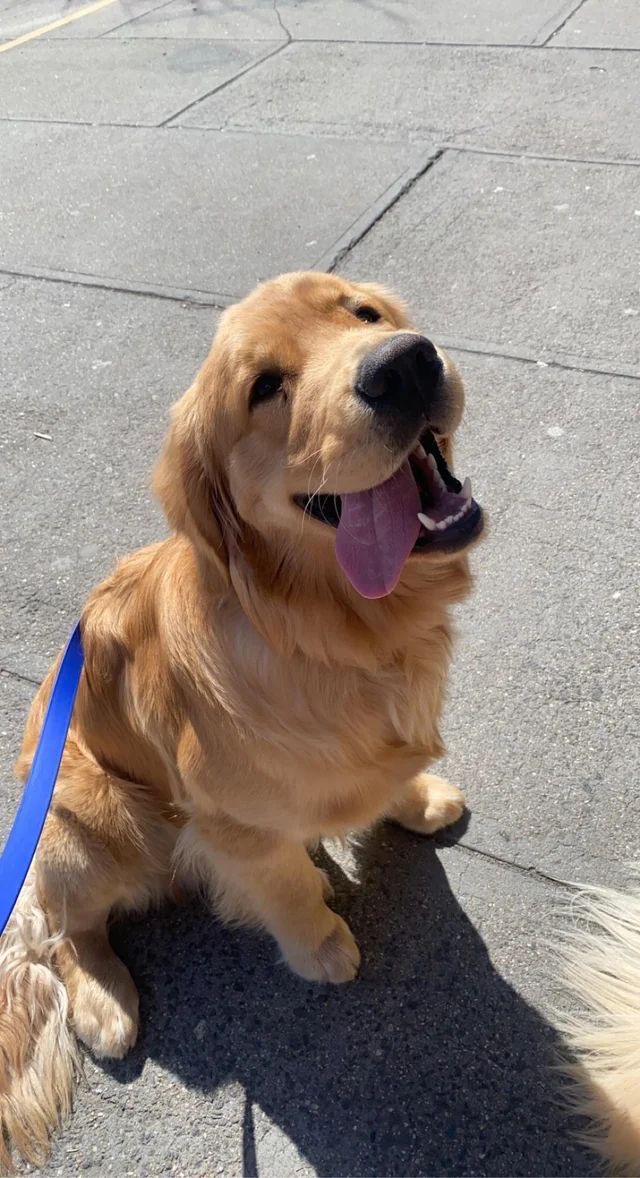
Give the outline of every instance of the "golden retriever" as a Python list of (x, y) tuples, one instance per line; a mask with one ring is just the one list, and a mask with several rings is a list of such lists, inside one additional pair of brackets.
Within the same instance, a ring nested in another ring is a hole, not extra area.
[[(415, 330), (400, 303), (379, 286), (302, 272), (267, 282), (223, 315), (205, 366), (175, 408), (154, 483), (173, 531), (168, 539), (131, 555), (92, 593), (81, 615), (85, 665), (52, 806), (31, 874), (0, 948), (0, 1114), (5, 1165), (11, 1147), (37, 1161), (71, 1102), (78, 1037), (98, 1056), (122, 1057), (137, 1040), (139, 1003), (132, 977), (110, 947), (106, 925), (112, 912), (139, 908), (170, 894), (174, 880), (203, 881), (224, 919), (252, 923), (269, 931), (292, 970), (307, 980), (340, 983), (354, 979), (361, 955), (346, 922), (328, 905), (332, 890), (306, 849), (321, 836), (342, 836), (387, 816), (412, 830), (429, 834), (459, 818), (465, 806), (461, 790), (424, 770), (444, 753), (439, 725), (451, 646), (450, 607), (470, 591), (467, 550), (483, 529), (482, 509), (452, 473), (452, 437), (463, 412), (463, 386), (451, 358)], [(32, 705), (18, 767), (23, 778), (29, 770), (56, 667), (51, 668)]]
[(608, 1174), (640, 1175), (640, 890), (637, 885), (624, 892), (602, 887), (583, 887), (570, 893), (564, 912), (565, 924), (562, 937), (556, 937), (554, 960), (556, 979), (564, 983), (566, 1002), (554, 1021), (565, 1039), (559, 1062), (566, 1082), (567, 1105), (579, 1118), (579, 1139), (602, 1157)]

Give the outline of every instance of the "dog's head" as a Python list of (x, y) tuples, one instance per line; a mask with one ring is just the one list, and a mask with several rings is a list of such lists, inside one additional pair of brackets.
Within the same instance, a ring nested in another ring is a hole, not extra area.
[(452, 436), (463, 413), (463, 386), (453, 362), (435, 344), (416, 331), (399, 302), (380, 287), (316, 273), (298, 273), (267, 282), (223, 315), (210, 354), (192, 387), (178, 403), (156, 484), (173, 527), (188, 533), (202, 551), (222, 567), (271, 551), (275, 566), (287, 562), (345, 579), (365, 599), (390, 595), (405, 576), (414, 577), (417, 568), (448, 559), (469, 545), (482, 530), (482, 511), (472, 497), (468, 479), (462, 485), (450, 470)]

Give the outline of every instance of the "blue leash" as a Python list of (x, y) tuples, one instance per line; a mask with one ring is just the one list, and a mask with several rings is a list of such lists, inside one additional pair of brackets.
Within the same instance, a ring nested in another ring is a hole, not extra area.
[(39, 840), (50, 805), (70, 722), (83, 664), (83, 653), (79, 622), (71, 635), (61, 661), (53, 687), (38, 744), (17, 814), (3, 851), (0, 855), (0, 935), (7, 924), (25, 880)]

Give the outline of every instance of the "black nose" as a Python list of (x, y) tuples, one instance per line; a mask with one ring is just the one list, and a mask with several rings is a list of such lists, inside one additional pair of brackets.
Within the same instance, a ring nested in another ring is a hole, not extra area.
[(388, 337), (367, 353), (360, 363), (356, 377), (355, 387), (357, 394), (377, 412), (389, 416), (408, 418), (429, 417), (429, 411), (435, 398), (442, 375), (443, 365), (433, 344), (424, 337), (408, 333), (400, 333)]

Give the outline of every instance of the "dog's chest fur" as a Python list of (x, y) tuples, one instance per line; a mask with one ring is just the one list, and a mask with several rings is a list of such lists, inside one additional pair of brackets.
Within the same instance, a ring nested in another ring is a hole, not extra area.
[[(215, 744), (208, 753), (209, 763), (224, 767), (215, 792), (218, 799), (239, 821), (252, 822), (267, 809), (276, 825), (304, 833), (337, 833), (368, 824), (392, 804), (400, 789), (411, 777), (444, 752), (438, 728), (449, 653), (448, 627), (439, 625), (419, 635), (414, 652), (399, 654), (374, 669), (315, 663), (299, 653), (287, 658), (276, 654), (250, 626), (235, 626), (225, 630), (212, 663), (223, 662), (224, 699), (217, 693), (217, 709), (225, 710), (224, 739), (218, 722), (214, 724)], [(200, 729), (199, 739), (208, 745), (210, 737)]]
[[(448, 608), (426, 593), (404, 626), (378, 626), (377, 634), (392, 636), (396, 649), (364, 659), (350, 656), (341, 635), (339, 657), (314, 658), (297, 648), (289, 655), (282, 654), (258, 632), (237, 601), (228, 600), (209, 612), (202, 608), (203, 595), (195, 593), (170, 611), (157, 610), (162, 623), (145, 637), (138, 622), (143, 614), (139, 579), (119, 603), (114, 591), (123, 584), (131, 561), (93, 596), (83, 616), (87, 663), (92, 689), (79, 694), (80, 723), (89, 747), (102, 763), (123, 772), (129, 780), (144, 782), (185, 811), (221, 812), (245, 825), (272, 828), (306, 839), (368, 825), (392, 806), (405, 784), (444, 752), (438, 729), (450, 654)], [(309, 615), (308, 625), (317, 629), (322, 620)]]

